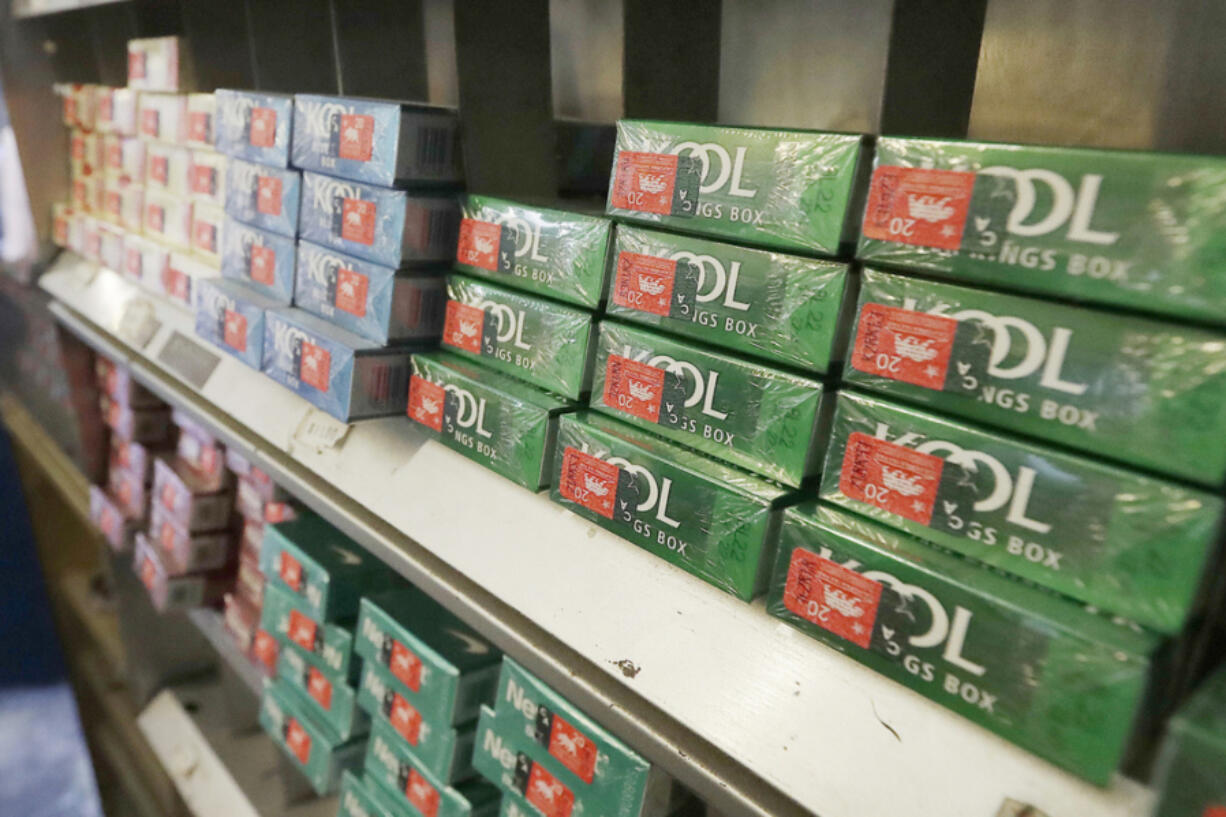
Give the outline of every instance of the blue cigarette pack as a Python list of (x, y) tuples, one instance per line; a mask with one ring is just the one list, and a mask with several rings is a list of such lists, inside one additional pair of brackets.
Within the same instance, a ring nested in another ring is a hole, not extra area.
[(281, 168), (288, 167), (293, 119), (293, 97), (289, 95), (260, 93), (219, 88), (215, 93), (215, 123), (217, 149), (230, 156)]
[(302, 208), (299, 223), (300, 236), (314, 243), (385, 266), (396, 268), (417, 263), (450, 261), (454, 254), (458, 234), (459, 206), (455, 195), (412, 192), (369, 185), (307, 172), (303, 176)]
[(222, 253), (220, 270), (223, 277), (244, 282), (265, 296), (285, 305), (291, 302), (294, 288), (295, 242), (289, 238), (246, 225), (231, 217), (227, 217), (223, 229)]
[(296, 235), (299, 216), (299, 206), (301, 191), (301, 175), (300, 171), (277, 168), (235, 159), (228, 161), (225, 190), (225, 209), (228, 214), (245, 223), (292, 238)]
[(435, 338), (440, 335), (446, 294), (444, 277), (437, 270), (399, 271), (335, 252), (301, 240), (298, 245), (294, 297), (294, 304), (345, 329), (382, 345), (397, 341)]
[(260, 369), (263, 357), (264, 319), (265, 310), (279, 306), (277, 302), (236, 281), (220, 278), (198, 280), (193, 294), (196, 334), (238, 358), (252, 368)]
[(462, 180), (458, 144), (458, 117), (454, 109), (384, 100), (333, 97), (299, 94), (295, 96), (291, 158), (295, 167), (381, 186), (432, 184), (459, 184)]
[(338, 419), (344, 421), (406, 413), (410, 349), (402, 347), (387, 349), (299, 309), (280, 308), (266, 311), (263, 366), (264, 373)]

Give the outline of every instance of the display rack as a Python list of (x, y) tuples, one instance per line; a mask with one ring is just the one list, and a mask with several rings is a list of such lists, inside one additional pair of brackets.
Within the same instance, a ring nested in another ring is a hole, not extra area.
[(171, 404), (183, 408), (312, 507), (717, 808), (727, 813), (769, 815), (813, 813), (828, 817), (898, 814), (939, 817), (993, 817), (1009, 801), (1031, 806), (1052, 817), (1147, 816), (1154, 798), (1146, 787), (1120, 776), (1105, 790), (1081, 781), (769, 617), (760, 604), (745, 604), (500, 477), (418, 433), (405, 418), (394, 417), (342, 427), (267, 378), (194, 336), (190, 313), (73, 254), (66, 252), (41, 280), (57, 319), (93, 347), (130, 366), (137, 380)]

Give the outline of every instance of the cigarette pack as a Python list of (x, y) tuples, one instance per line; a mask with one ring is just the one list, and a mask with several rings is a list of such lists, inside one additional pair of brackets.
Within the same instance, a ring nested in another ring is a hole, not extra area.
[(290, 238), (243, 224), (243, 223), (227, 216), (223, 228), (220, 271), (222, 276), (244, 283), (266, 297), (285, 305), (290, 303), (293, 296), (296, 249), (294, 241)]
[(288, 168), (293, 120), (293, 97), (289, 95), (218, 89), (215, 93), (215, 110), (214, 125), (216, 133), (215, 143), (218, 150), (230, 156), (278, 168)]

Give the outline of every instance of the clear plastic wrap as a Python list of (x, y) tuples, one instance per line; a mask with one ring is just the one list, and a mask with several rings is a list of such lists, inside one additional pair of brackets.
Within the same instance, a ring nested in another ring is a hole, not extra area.
[(613, 273), (606, 313), (621, 319), (657, 327), (705, 343), (823, 373), (838, 359), (836, 336), (849, 275), (847, 265), (794, 256), (659, 231), (622, 226), (616, 229)]
[(1220, 485), (1226, 472), (1226, 335), (1195, 328), (1046, 302), (1023, 297), (865, 270), (844, 379), (848, 382), (970, 419), (1207, 485)]
[(483, 364), (570, 399), (578, 399), (590, 384), (590, 360), (594, 344), (595, 324), (592, 315), (586, 311), (457, 275), (448, 277), (448, 296), (442, 339), (445, 350), (477, 360)]
[(819, 382), (628, 325), (603, 320), (600, 327), (590, 406), (724, 461), (794, 487), (820, 468), (823, 387)]
[(1226, 669), (1218, 669), (1169, 721), (1167, 738), (1158, 762), (1154, 778), (1154, 787), (1160, 795), (1154, 817), (1219, 817), (1226, 812)]
[(808, 503), (786, 511), (767, 611), (845, 654), (1034, 753), (1097, 784), (1106, 785), (1119, 764), (1144, 701), (1151, 656), (1158, 642), (1152, 635), (1117, 624), (1059, 596), (1012, 579), (860, 517)]
[(297, 236), (301, 194), (302, 174), (296, 170), (265, 166), (230, 157), (226, 162), (225, 209), (228, 215), (249, 225), (290, 238)]
[(304, 775), (318, 795), (324, 796), (337, 792), (343, 771), (356, 771), (361, 766), (365, 744), (365, 736), (343, 740), (328, 726), (317, 719), (311, 709), (312, 702), (284, 680), (279, 679), (265, 685), (260, 703), (259, 724)]
[(460, 229), (455, 258), (455, 269), (507, 286), (554, 298), (588, 308), (597, 308), (603, 299), (606, 264), (612, 224), (604, 218), (470, 194), (462, 198)]
[(622, 120), (617, 123), (617, 141), (606, 212), (619, 218), (658, 224), (669, 229), (762, 246), (835, 256), (854, 242), (857, 213), (851, 208), (864, 137), (854, 134), (739, 128), (660, 121)]
[(292, 239), (244, 224), (227, 216), (223, 228), (220, 272), (223, 277), (239, 281), (250, 286), (263, 295), (282, 304), (289, 304), (293, 296), (296, 258), (296, 244)]
[(434, 339), (441, 333), (446, 293), (444, 276), (438, 270), (400, 271), (341, 254), (305, 241), (298, 242), (294, 290), (294, 304), (349, 331), (385, 346), (389, 341)]
[(765, 588), (781, 512), (777, 506), (786, 493), (777, 486), (616, 421), (587, 411), (561, 417), (555, 453), (552, 499), (572, 511), (739, 598), (748, 601)]
[(381, 100), (295, 94), (291, 160), (295, 167), (387, 187), (399, 184), (442, 184), (463, 182), (459, 158), (458, 117), (454, 109)]
[(277, 168), (285, 168), (289, 166), (293, 112), (293, 97), (285, 94), (272, 94), (224, 89), (219, 89), (214, 92), (215, 102), (214, 126), (216, 134), (216, 149), (230, 156)]
[(874, 173), (866, 209), (858, 257), (871, 262), (916, 269), (969, 281), (1226, 324), (1226, 163), (1226, 159), (1183, 155), (886, 137), (877, 141)]
[(402, 813), (428, 815), (435, 817), (490, 817), (497, 812), (498, 793), (495, 787), (483, 781), (473, 780), (451, 786), (429, 771), (413, 754), (407, 745), (390, 725), (376, 721), (373, 725), (363, 765), (367, 784), (390, 796)]
[(298, 228), (301, 237), (314, 243), (385, 266), (394, 268), (425, 263), (450, 261), (454, 255), (459, 219), (458, 203), (455, 195), (441, 192), (396, 190), (307, 172), (303, 174), (301, 213)]
[(551, 476), (557, 416), (575, 406), (571, 402), (505, 375), (442, 353), (415, 354), (412, 358), (408, 416), (419, 424), (432, 430), (445, 445), (520, 485), (534, 491), (549, 486)]
[(1218, 533), (1224, 503), (1218, 497), (1073, 454), (854, 392), (839, 393), (820, 496), (824, 499), (1058, 591), (1073, 598), (1165, 633), (1179, 630), (1194, 601)]

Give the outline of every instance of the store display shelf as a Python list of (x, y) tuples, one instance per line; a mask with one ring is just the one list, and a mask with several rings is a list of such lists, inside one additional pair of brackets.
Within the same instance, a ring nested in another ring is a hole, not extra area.
[(1106, 789), (1088, 785), (773, 619), (758, 604), (746, 605), (466, 459), (417, 432), (405, 418), (394, 417), (341, 428), (292, 393), (196, 338), (186, 310), (147, 294), (122, 277), (66, 252), (40, 284), (58, 300), (51, 309), (66, 326), (101, 351), (128, 363), (141, 383), (193, 415), (411, 581), (417, 584), (716, 807), (729, 814), (816, 814), (827, 817), (897, 814), (939, 817), (992, 817), (1020, 803), (1053, 817), (1147, 816), (1153, 793), (1122, 776)]

